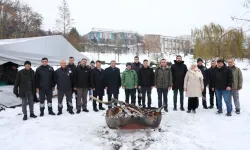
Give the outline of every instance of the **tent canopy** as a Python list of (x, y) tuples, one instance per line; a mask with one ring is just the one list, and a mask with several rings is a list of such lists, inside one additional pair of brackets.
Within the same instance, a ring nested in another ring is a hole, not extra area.
[(75, 63), (76, 63), (81, 60), (81, 59), (86, 58), (89, 64), (90, 59), (79, 52), (62, 36), (60, 35), (54, 35), (56, 36), (52, 36), (34, 37), (30, 38), (10, 39), (0, 40), (0, 65), (5, 63), (7, 62), (11, 62), (15, 63), (19, 65), (23, 65), (26, 60), (32, 61), (31, 62), (33, 67), (34, 66), (40, 66), (41, 62), (42, 57), (47, 57), (49, 61), (49, 65), (54, 66), (60, 65), (60, 61), (63, 59), (67, 61), (70, 56), (74, 57), (75, 59)]

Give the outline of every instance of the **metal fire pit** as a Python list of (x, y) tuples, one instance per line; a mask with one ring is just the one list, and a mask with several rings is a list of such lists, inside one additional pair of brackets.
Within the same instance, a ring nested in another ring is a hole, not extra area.
[(117, 117), (116, 114), (118, 113), (122, 113), (119, 111), (123, 111), (121, 108), (122, 107), (117, 106), (106, 111), (106, 115), (105, 117), (107, 125), (110, 129), (149, 129), (147, 128), (153, 129), (158, 128), (161, 122), (162, 116), (161, 112), (157, 112), (157, 108), (145, 109), (141, 108), (142, 111), (150, 112), (148, 113), (150, 114), (142, 117), (140, 116), (126, 116), (124, 111), (124, 115), (125, 116)]

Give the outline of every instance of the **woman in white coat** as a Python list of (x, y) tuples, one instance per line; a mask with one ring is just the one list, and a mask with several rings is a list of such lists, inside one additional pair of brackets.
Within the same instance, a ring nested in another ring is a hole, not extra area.
[(189, 70), (186, 74), (184, 81), (184, 90), (186, 93), (186, 97), (188, 97), (188, 109), (187, 113), (190, 113), (192, 109), (193, 113), (196, 113), (195, 109), (197, 108), (199, 97), (202, 97), (202, 91), (204, 90), (203, 77), (202, 73), (201, 72), (198, 68), (196, 64), (192, 64)]

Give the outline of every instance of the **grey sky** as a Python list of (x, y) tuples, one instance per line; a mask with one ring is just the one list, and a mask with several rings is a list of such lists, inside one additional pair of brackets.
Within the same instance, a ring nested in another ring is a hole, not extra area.
[[(174, 36), (190, 34), (191, 29), (195, 27), (200, 27), (211, 22), (219, 23), (225, 27), (242, 26), (243, 22), (236, 22), (231, 20), (230, 16), (242, 16), (247, 11), (242, 7), (244, 0), (68, 0), (69, 5), (72, 17), (74, 20), (74, 25), (78, 30), (82, 34), (88, 33), (93, 27), (100, 28), (104, 28), (120, 30), (133, 30), (143, 34), (148, 33)], [(55, 27), (55, 21), (58, 16), (58, 7), (61, 3), (61, 0), (21, 0), (27, 3), (36, 11), (42, 14), (44, 18), (43, 27), (45, 29), (49, 29), (53, 30)], [(245, 30), (249, 25), (244, 25)]]

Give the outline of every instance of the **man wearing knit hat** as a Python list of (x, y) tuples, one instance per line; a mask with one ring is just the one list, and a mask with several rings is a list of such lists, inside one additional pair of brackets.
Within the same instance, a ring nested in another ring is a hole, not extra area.
[(198, 67), (201, 71), (203, 75), (204, 89), (202, 93), (202, 104), (204, 109), (205, 109), (209, 108), (207, 107), (206, 96), (206, 87), (208, 84), (208, 72), (207, 68), (203, 65), (203, 60), (200, 58), (198, 58), (197, 61), (197, 65)]
[(137, 89), (138, 80), (136, 71), (131, 69), (132, 65), (131, 63), (127, 63), (126, 66), (127, 67), (125, 71), (122, 74), (122, 85), (123, 89), (125, 89), (126, 104), (127, 103), (129, 103), (129, 96), (131, 96), (131, 104), (135, 105), (136, 102), (135, 101), (136, 87)]
[(27, 104), (29, 105), (30, 115), (31, 118), (35, 118), (37, 117), (34, 113), (33, 107), (34, 105), (34, 101), (33, 103), (35, 92), (35, 81), (34, 72), (31, 68), (31, 62), (29, 61), (25, 61), (24, 66), (25, 64), (25, 68), (19, 71), (18, 70), (17, 76), (15, 81), (15, 85), (13, 91), (13, 93), (17, 96), (15, 97), (20, 97), (22, 100), (22, 108), (23, 116), (24, 114), (23, 120), (27, 120)]

